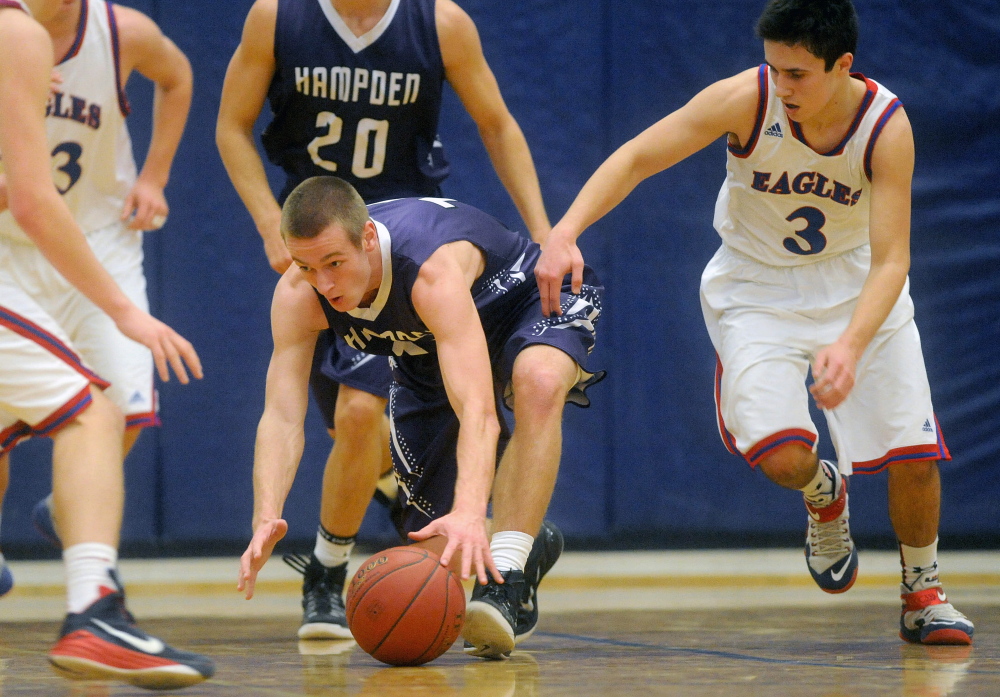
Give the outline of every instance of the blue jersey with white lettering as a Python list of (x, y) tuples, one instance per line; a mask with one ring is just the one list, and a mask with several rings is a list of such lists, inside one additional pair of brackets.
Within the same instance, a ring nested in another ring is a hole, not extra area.
[(437, 133), (444, 77), (444, 70), (435, 23), (435, 0), (393, 0), (382, 19), (365, 35), (356, 38), (328, 0), (279, 0), (274, 42), (275, 70), (268, 95), (274, 117), (261, 138), (270, 161), (287, 172), (287, 180), (278, 200), (282, 202), (300, 182), (312, 176), (333, 174), (351, 183), (366, 201), (439, 194), (439, 185), (449, 172)]
[(470, 289), (480, 316), (491, 354), (499, 351), (513, 329), (510, 324), (525, 304), (539, 302), (533, 269), (541, 250), (537, 244), (507, 228), (491, 216), (473, 207), (448, 199), (427, 199), (407, 198), (369, 205), (369, 211), (378, 231), (383, 263), (383, 276), (377, 296), (370, 307), (338, 313), (322, 296), (320, 301), (332, 330), (354, 348), (369, 353), (396, 356), (398, 364), (418, 373), (429, 368), (437, 372), (437, 351), (434, 338), (416, 312), (411, 301), (412, 288), (422, 265), (437, 249), (448, 243), (463, 240), (471, 242), (484, 253), (485, 269)]

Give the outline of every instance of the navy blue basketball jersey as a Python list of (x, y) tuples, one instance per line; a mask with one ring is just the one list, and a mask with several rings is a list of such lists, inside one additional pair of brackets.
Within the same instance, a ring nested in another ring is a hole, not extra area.
[(320, 301), (332, 329), (354, 348), (365, 352), (400, 357), (398, 362), (424, 364), (426, 358), (436, 365), (436, 347), (434, 338), (417, 314), (411, 302), (411, 291), (422, 264), (440, 247), (451, 242), (465, 240), (475, 244), (485, 255), (485, 269), (471, 290), (492, 353), (506, 337), (505, 333), (516, 310), (525, 302), (538, 303), (533, 270), (541, 249), (538, 245), (507, 228), (494, 218), (475, 208), (449, 199), (429, 198), (407, 198), (369, 205), (369, 212), (378, 229), (383, 261), (383, 278), (377, 297), (371, 306), (342, 313), (335, 310), (320, 296)]
[(284, 170), (288, 178), (278, 200), (282, 202), (296, 185), (312, 176), (333, 174), (350, 182), (367, 202), (410, 196), (430, 196), (439, 194), (439, 183), (449, 174), (437, 131), (445, 75), (435, 24), (435, 0), (393, 0), (383, 19), (363, 37), (355, 37), (328, 0), (279, 0), (274, 42), (275, 72), (268, 95), (274, 118), (263, 134), (263, 144), (270, 161)]

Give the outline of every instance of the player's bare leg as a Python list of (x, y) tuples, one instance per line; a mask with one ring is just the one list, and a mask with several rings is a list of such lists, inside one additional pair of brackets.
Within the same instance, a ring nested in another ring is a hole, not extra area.
[[(57, 548), (62, 548), (63, 543), (61, 537), (58, 518), (53, 507), (53, 495), (51, 494), (38, 502), (32, 510), (31, 519), (37, 531)], [(131, 428), (125, 428), (122, 440), (122, 449), (123, 457), (127, 458), (144, 429), (143, 427), (135, 427)]]
[(889, 467), (888, 494), (890, 519), (900, 544), (902, 572), (900, 636), (910, 643), (971, 645), (974, 632), (973, 624), (947, 600), (939, 579), (937, 556), (937, 537), (940, 513), (941, 490), (939, 470), (936, 460), (895, 464)]
[(505, 580), (504, 584), (476, 585), (468, 609), (463, 635), (467, 643), (467, 652), (480, 657), (497, 658), (508, 655), (518, 641), (530, 635), (537, 621), (535, 591), (542, 577), (555, 562), (562, 549), (562, 536), (554, 526), (542, 523), (556, 483), (562, 450), (562, 419), (566, 396), (578, 379), (579, 367), (565, 352), (550, 346), (534, 345), (523, 350), (515, 361), (512, 378), (513, 383), (515, 427), (496, 474), (493, 491), (493, 534), (491, 540), (491, 555)]
[(310, 556), (286, 555), (284, 560), (303, 574), (303, 620), (297, 634), (302, 639), (327, 639), (350, 638), (344, 608), (343, 595), (348, 561), (357, 534), (381, 473), (391, 466), (389, 447), (389, 424), (385, 414), (386, 400), (361, 390), (341, 385), (338, 392), (332, 435), (334, 444), (324, 470), (319, 526), (314, 550)]

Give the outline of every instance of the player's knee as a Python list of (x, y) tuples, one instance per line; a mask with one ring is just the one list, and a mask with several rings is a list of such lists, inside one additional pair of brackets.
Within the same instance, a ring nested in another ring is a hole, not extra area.
[(517, 363), (512, 378), (516, 409), (520, 411), (542, 412), (554, 409), (562, 410), (566, 395), (575, 380), (576, 364), (561, 351), (557, 351), (558, 355), (551, 354), (558, 360), (544, 360), (544, 354), (536, 354), (534, 359)]
[(890, 466), (889, 475), (892, 479), (903, 480), (914, 483), (918, 485), (924, 485), (931, 482), (939, 476), (937, 461), (933, 460), (927, 461), (905, 462), (899, 462)]
[(780, 485), (788, 488), (799, 489), (807, 485), (815, 474), (817, 459), (814, 453), (809, 449), (797, 444), (790, 444), (775, 449), (760, 460), (759, 467), (770, 480)]
[(342, 393), (338, 400), (334, 420), (334, 432), (342, 438), (347, 436), (370, 432), (379, 433), (381, 422), (384, 417), (385, 400), (370, 394), (359, 391), (353, 391), (347, 394)]

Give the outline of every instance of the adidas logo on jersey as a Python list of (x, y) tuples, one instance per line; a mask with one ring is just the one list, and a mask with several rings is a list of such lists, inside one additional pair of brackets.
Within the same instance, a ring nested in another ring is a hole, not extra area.
[(926, 419), (921, 431), (926, 432), (933, 433), (934, 430), (929, 420), (930, 419)]
[(136, 391), (132, 395), (129, 400), (129, 404), (135, 404), (143, 402), (143, 397), (140, 392)]
[(779, 124), (780, 123), (776, 122), (764, 131), (764, 135), (773, 137), (782, 138), (783, 134)]

